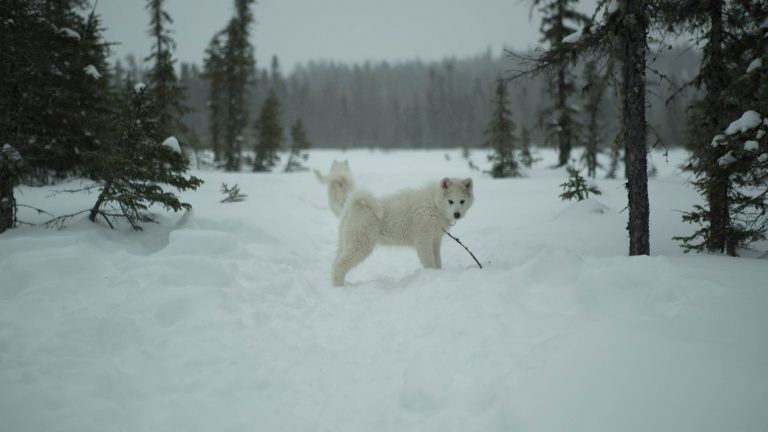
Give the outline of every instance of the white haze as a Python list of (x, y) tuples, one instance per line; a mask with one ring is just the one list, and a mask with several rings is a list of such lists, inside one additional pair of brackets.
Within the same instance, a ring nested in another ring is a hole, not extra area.
[[(510, 0), (392, 0), (384, 2), (377, 0), (259, 0), (254, 9), (256, 23), (252, 39), (260, 66), (267, 66), (272, 55), (277, 55), (287, 71), (296, 64), (316, 60), (333, 60), (349, 63), (369, 60), (393, 62), (418, 58), (429, 61), (451, 56), (466, 57), (490, 49), (495, 53), (506, 47), (525, 50), (538, 44), (540, 18), (536, 12), (529, 21), (530, 2)], [(213, 34), (224, 27), (232, 14), (232, 0), (167, 0), (167, 9), (174, 20), (174, 37), (178, 45), (175, 55), (181, 62), (201, 62), (205, 48)], [(149, 51), (151, 42), (146, 33), (148, 21), (144, 0), (100, 0), (96, 9), (103, 17), (107, 39), (121, 44), (113, 46), (114, 58), (121, 58), (130, 53), (142, 59)], [(580, 9), (588, 14), (595, 7), (595, 0), (581, 1)]]

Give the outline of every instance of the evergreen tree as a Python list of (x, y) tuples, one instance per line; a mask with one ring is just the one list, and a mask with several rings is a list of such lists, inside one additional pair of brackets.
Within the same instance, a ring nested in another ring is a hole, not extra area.
[(224, 100), (223, 110), (224, 126), (224, 146), (225, 169), (229, 171), (239, 171), (241, 163), (241, 154), (248, 114), (247, 104), (250, 86), (255, 68), (253, 48), (249, 40), (251, 26), (253, 22), (253, 15), (251, 10), (254, 0), (235, 0), (235, 15), (228, 24), (224, 33), (226, 37), (223, 60), (224, 64), (224, 86), (223, 90)]
[(157, 108), (152, 106), (152, 101), (156, 99), (147, 94), (150, 90), (139, 83), (132, 89), (128, 89), (122, 113), (117, 121), (119, 125), (118, 132), (110, 144), (89, 155), (94, 161), (94, 178), (100, 185), (97, 199), (89, 214), (89, 220), (94, 221), (101, 215), (111, 228), (115, 219), (124, 219), (136, 230), (141, 230), (141, 224), (154, 221), (153, 217), (148, 211), (153, 204), (158, 204), (167, 210), (177, 211), (192, 208), (188, 203), (181, 202), (175, 193), (164, 190), (162, 185), (168, 185), (180, 191), (196, 189), (203, 182), (194, 176), (184, 177), (188, 164), (182, 154), (177, 141), (173, 138), (161, 142), (157, 120)]
[(520, 156), (521, 162), (526, 168), (530, 168), (537, 160), (532, 156), (530, 148), (531, 144), (530, 133), (527, 127), (523, 126), (521, 133), (521, 151)]
[(494, 178), (511, 177), (516, 177), (520, 176), (519, 169), (519, 165), (515, 157), (515, 144), (516, 139), (514, 135), (515, 126), (511, 116), (511, 113), (507, 106), (508, 102), (508, 92), (506, 82), (500, 79), (496, 83), (495, 97), (493, 103), (494, 109), (492, 118), (485, 133), (487, 138), (483, 145), (490, 148), (493, 152), (488, 156), (488, 160), (492, 163), (492, 167), (489, 172)]
[(225, 82), (226, 82), (224, 58), (224, 48), (221, 41), (223, 36), (220, 32), (213, 37), (206, 51), (206, 55), (204, 63), (204, 78), (209, 81), (209, 90), (207, 104), (209, 119), (209, 128), (211, 140), (211, 144), (214, 155), (214, 161), (218, 162), (222, 160), (223, 147), (223, 133), (225, 126), (225, 120), (224, 115), (226, 102), (224, 96)]
[(559, 186), (564, 190), (559, 196), (563, 201), (567, 200), (570, 201), (574, 199), (581, 201), (589, 198), (589, 194), (597, 195), (601, 195), (600, 189), (593, 185), (589, 185), (585, 179), (580, 175), (579, 170), (571, 167), (567, 167), (569, 177), (567, 181)]
[(283, 136), (283, 129), (280, 110), (280, 103), (274, 91), (271, 91), (263, 105), (258, 119), (256, 125), (258, 140), (255, 147), (255, 157), (253, 171), (270, 171), (279, 159), (277, 152), (282, 144)]
[[(570, 65), (564, 62), (556, 67), (549, 80), (547, 90), (550, 97), (551, 105), (541, 112), (540, 122), (547, 131), (546, 143), (554, 143), (558, 150), (558, 166), (565, 166), (569, 161), (571, 152), (574, 142), (578, 142), (578, 135), (580, 131), (580, 125), (578, 119), (578, 110), (571, 101), (575, 88), (575, 79), (570, 69)], [(560, 50), (565, 43), (564, 40), (589, 22), (588, 17), (576, 11), (574, 6), (579, 0), (534, 0), (531, 7), (539, 7), (543, 16), (540, 30), (542, 34), (542, 42), (547, 42), (552, 50)]]
[(292, 140), (289, 157), (285, 169), (286, 172), (304, 171), (308, 169), (302, 165), (300, 161), (306, 161), (309, 156), (306, 152), (311, 146), (311, 145), (306, 136), (306, 131), (300, 118), (291, 128), (291, 134)]
[[(108, 117), (111, 111), (112, 94), (109, 88), (109, 70), (106, 64), (108, 45), (103, 41), (98, 16), (93, 13), (84, 14), (87, 1), (61, 0), (48, 2), (19, 0), (8, 0), (0, 4), (0, 108), (0, 145), (10, 150), (4, 157), (4, 173), (0, 177), (0, 199), (14, 207), (13, 186), (19, 183), (44, 184), (53, 178), (73, 174), (88, 174), (89, 169), (82, 155), (98, 146), (109, 127)], [(0, 230), (11, 228), (14, 222), (4, 215), (16, 212), (11, 207), (0, 218)], [(18, 163), (16, 156), (23, 157), (23, 163)]]
[(563, 65), (571, 64), (580, 57), (586, 55), (601, 59), (614, 57), (621, 65), (622, 140), (625, 146), (629, 217), (629, 255), (646, 255), (650, 253), (648, 192), (647, 185), (647, 139), (645, 106), (646, 91), (645, 80), (647, 40), (649, 28), (666, 29), (669, 24), (660, 13), (664, 0), (651, 0), (615, 1), (599, 0), (595, 17), (602, 11), (602, 18), (595, 23), (586, 26), (579, 32), (570, 35), (535, 59), (525, 59), (534, 61), (532, 69), (514, 74), (515, 78), (544, 71), (559, 70)]
[(585, 148), (582, 159), (587, 167), (587, 176), (594, 178), (596, 174), (596, 170), (600, 165), (597, 158), (599, 151), (598, 147), (602, 137), (601, 133), (600, 114), (600, 109), (605, 89), (605, 77), (598, 74), (596, 65), (594, 61), (589, 61), (585, 66), (584, 75), (586, 84), (582, 93), (585, 100), (583, 105), (587, 116)]
[(153, 41), (152, 52), (145, 60), (153, 62), (148, 74), (150, 93), (156, 98), (155, 105), (157, 113), (157, 129), (161, 135), (166, 136), (182, 133), (185, 129), (180, 117), (189, 110), (184, 104), (184, 89), (179, 85), (174, 68), (175, 61), (172, 57), (172, 52), (175, 48), (175, 43), (170, 35), (171, 31), (168, 27), (174, 22), (164, 7), (165, 0), (147, 0), (146, 8), (150, 14), (150, 24), (148, 32)]
[(743, 247), (754, 241), (763, 239), (768, 228), (768, 156), (765, 136), (768, 131), (760, 115), (768, 113), (768, 91), (765, 85), (768, 75), (763, 64), (768, 64), (768, 4), (743, 0), (714, 0), (706, 4), (683, 2), (673, 15), (688, 30), (704, 25), (705, 30), (700, 37), (706, 41), (701, 69), (693, 84), (705, 91), (704, 97), (692, 106), (692, 124), (696, 125), (689, 134), (692, 157), (686, 167), (696, 175), (693, 184), (706, 200), (706, 206), (695, 206), (694, 210), (684, 214), (683, 220), (701, 226), (692, 236), (675, 237), (686, 250), (724, 252), (735, 256), (737, 247)]

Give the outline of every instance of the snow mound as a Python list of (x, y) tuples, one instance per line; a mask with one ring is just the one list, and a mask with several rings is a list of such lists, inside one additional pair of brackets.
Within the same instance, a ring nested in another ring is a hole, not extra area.
[(568, 206), (556, 215), (554, 219), (567, 218), (573, 218), (577, 219), (590, 216), (603, 214), (610, 210), (608, 206), (595, 199), (586, 199), (584, 200), (570, 203)]
[(749, 151), (756, 151), (759, 147), (759, 143), (753, 140), (749, 140), (744, 143), (744, 150)]
[(575, 32), (574, 32), (562, 39), (562, 43), (566, 43), (571, 44), (579, 42), (582, 36), (583, 29), (581, 29)]
[(759, 114), (754, 111), (750, 110), (745, 112), (744, 112), (740, 118), (729, 125), (725, 132), (726, 135), (732, 135), (736, 133), (745, 132), (752, 129), (756, 127), (760, 124), (762, 120)]
[(726, 137), (725, 135), (719, 134), (712, 139), (711, 144), (712, 147), (716, 147), (721, 144), (721, 143)]
[(168, 148), (176, 153), (181, 154), (181, 149), (178, 141), (175, 137), (171, 136), (172, 137), (167, 138), (161, 145), (167, 148)]
[(145, 90), (146, 86), (144, 83), (140, 82), (134, 85), (134, 92), (138, 94), (138, 93), (142, 93)]
[(734, 155), (732, 151), (728, 151), (724, 156), (720, 157), (717, 161), (719, 166), (727, 166), (737, 161), (737, 159)]
[(81, 36), (74, 30), (73, 29), (64, 27), (64, 28), (59, 28), (58, 33), (63, 36), (74, 40), (79, 41), (81, 40)]
[(92, 65), (89, 65), (84, 68), (84, 72), (88, 75), (95, 79), (100, 79), (102, 75), (100, 73), (96, 67)]
[(747, 68), (746, 73), (748, 74), (752, 72), (754, 70), (758, 69), (762, 67), (762, 59), (758, 57), (751, 62)]

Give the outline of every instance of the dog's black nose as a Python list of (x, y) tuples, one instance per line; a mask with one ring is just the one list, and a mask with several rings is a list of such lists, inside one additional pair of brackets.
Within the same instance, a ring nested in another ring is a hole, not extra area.
[(460, 212), (454, 212), (454, 216), (456, 219), (460, 218), (461, 215)]

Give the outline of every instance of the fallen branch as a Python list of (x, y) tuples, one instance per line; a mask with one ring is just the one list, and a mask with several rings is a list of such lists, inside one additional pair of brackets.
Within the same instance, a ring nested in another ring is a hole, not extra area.
[(466, 250), (471, 256), (472, 257), (479, 267), (481, 269), (483, 268), (481, 264), (475, 256), (458, 238), (453, 236), (449, 232), (444, 229), (442, 229), (444, 233), (454, 240)]

